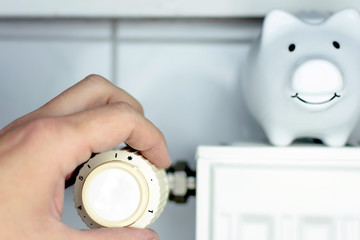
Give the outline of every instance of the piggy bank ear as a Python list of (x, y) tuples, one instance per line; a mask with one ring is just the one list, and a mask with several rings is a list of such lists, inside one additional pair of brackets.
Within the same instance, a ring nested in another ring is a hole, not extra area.
[(360, 28), (359, 30), (360, 22), (360, 16), (358, 11), (354, 9), (346, 9), (338, 12), (337, 12), (327, 19), (326, 23), (329, 27), (337, 29), (347, 31), (349, 34), (356, 33), (359, 37), (360, 33)]
[(276, 38), (283, 33), (295, 28), (300, 25), (304, 24), (303, 22), (296, 17), (291, 14), (284, 11), (278, 10), (272, 10), (265, 16), (263, 25), (262, 34), (262, 42), (266, 42), (270, 41), (274, 38)]

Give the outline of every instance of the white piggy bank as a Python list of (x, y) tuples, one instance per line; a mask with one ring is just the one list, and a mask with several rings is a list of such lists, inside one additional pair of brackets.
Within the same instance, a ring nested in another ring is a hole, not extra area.
[(275, 10), (269, 13), (265, 18), (261, 35), (252, 48), (247, 62), (246, 73), (242, 86), (247, 104), (250, 111), (263, 128), (270, 142), (274, 145), (289, 145), (297, 138), (308, 137), (321, 139), (324, 143), (330, 146), (340, 146), (344, 145), (358, 121), (360, 110), (360, 17), (358, 11), (351, 9), (339, 11), (330, 17), (318, 18), (299, 18), (283, 11)]

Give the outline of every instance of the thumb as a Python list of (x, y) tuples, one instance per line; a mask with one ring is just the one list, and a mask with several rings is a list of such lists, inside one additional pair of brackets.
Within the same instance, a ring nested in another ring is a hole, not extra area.
[(153, 230), (149, 229), (141, 229), (135, 228), (126, 227), (122, 228), (107, 228), (91, 229), (81, 230), (77, 232), (78, 236), (74, 239), (89, 240), (144, 240), (158, 240), (159, 238), (158, 236)]

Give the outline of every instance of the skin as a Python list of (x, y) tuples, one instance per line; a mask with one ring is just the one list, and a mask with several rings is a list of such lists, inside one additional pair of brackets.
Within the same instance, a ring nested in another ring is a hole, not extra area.
[(96, 153), (110, 149), (124, 142), (133, 148), (139, 150), (143, 156), (160, 168), (170, 167), (171, 162), (164, 136), (151, 122), (144, 117), (143, 109), (139, 102), (123, 90), (115, 86), (103, 77), (96, 75), (90, 75), (40, 108), (16, 120), (0, 131), (0, 239), (80, 239), (84, 240), (101, 239), (145, 239), (158, 239), (157, 233), (149, 229), (122, 228), (85, 230), (78, 230), (61, 223), (61, 216), (63, 208), (64, 188), (65, 182), (77, 166), (89, 159), (92, 153)]

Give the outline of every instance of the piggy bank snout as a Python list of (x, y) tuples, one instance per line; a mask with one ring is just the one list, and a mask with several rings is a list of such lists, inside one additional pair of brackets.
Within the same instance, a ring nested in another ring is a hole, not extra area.
[(292, 89), (295, 93), (304, 94), (311, 96), (316, 96), (332, 94), (337, 93), (342, 90), (343, 86), (343, 78), (341, 73), (338, 67), (329, 61), (320, 59), (312, 59), (314, 60), (309, 60), (303, 63), (295, 69), (292, 79)]

